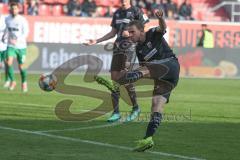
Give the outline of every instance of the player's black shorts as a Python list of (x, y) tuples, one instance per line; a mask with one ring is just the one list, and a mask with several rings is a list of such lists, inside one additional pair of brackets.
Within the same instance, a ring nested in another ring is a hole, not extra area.
[(114, 45), (113, 54), (111, 65), (111, 69), (109, 70), (114, 71), (119, 71), (123, 70), (127, 68), (126, 64), (127, 62), (131, 63), (131, 62), (134, 57), (135, 51), (134, 46), (133, 44), (128, 46), (123, 46), (123, 43), (119, 45), (119, 43), (117, 46), (116, 42)]
[(111, 65), (111, 71), (120, 71), (125, 69), (126, 68), (127, 56), (124, 54), (113, 54)]
[(176, 86), (178, 82), (179, 79), (180, 67), (178, 60), (174, 57), (171, 57), (166, 59), (154, 61), (152, 62), (148, 65), (147, 66), (150, 71), (151, 78), (154, 79), (154, 85), (153, 96), (156, 95), (161, 95), (167, 99), (167, 101), (168, 103), (169, 99), (171, 92)]

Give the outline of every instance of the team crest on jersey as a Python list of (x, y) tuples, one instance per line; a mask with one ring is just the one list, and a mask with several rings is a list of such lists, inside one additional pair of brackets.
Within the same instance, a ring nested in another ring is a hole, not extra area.
[(147, 43), (148, 48), (152, 48), (152, 43), (150, 42)]
[(132, 16), (132, 12), (127, 12), (127, 17), (131, 17)]

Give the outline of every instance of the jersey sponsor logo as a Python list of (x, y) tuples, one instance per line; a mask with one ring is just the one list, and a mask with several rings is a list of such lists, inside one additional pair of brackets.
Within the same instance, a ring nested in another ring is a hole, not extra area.
[(149, 52), (144, 58), (145, 61), (147, 61), (157, 53), (157, 49), (155, 48)]
[(116, 24), (124, 23), (128, 23), (126, 24), (130, 23), (130, 19), (117, 19), (116, 22)]
[(19, 29), (17, 28), (12, 28), (10, 27), (7, 29), (11, 32), (12, 31), (19, 31)]
[(150, 42), (147, 43), (148, 48), (152, 48), (152, 43)]

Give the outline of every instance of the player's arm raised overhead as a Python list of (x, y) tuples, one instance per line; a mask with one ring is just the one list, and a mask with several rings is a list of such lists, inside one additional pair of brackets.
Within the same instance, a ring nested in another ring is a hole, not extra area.
[(160, 10), (156, 12), (155, 15), (158, 19), (159, 21), (159, 27), (157, 28), (157, 32), (165, 33), (167, 25), (166, 27), (166, 23), (163, 17), (163, 12), (164, 11)]

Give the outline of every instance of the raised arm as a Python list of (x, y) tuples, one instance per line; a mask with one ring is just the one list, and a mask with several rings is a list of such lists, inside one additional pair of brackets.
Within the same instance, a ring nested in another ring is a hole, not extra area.
[(158, 32), (160, 32), (164, 33), (166, 29), (167, 25), (166, 27), (166, 23), (163, 17), (163, 12), (164, 11), (160, 10), (156, 12), (155, 15), (158, 19), (159, 23), (159, 27), (157, 29)]

